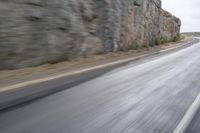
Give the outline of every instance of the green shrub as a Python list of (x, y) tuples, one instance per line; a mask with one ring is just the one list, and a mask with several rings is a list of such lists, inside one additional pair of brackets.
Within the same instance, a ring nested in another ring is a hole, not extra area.
[(131, 49), (138, 49), (139, 47), (138, 43), (136, 42), (138, 41), (133, 41), (131, 47)]
[(157, 45), (163, 44), (168, 42), (168, 39), (163, 37), (158, 36), (157, 38), (156, 36), (155, 43)]
[(180, 34), (179, 39), (180, 40), (182, 40), (186, 38), (186, 35), (182, 34)]

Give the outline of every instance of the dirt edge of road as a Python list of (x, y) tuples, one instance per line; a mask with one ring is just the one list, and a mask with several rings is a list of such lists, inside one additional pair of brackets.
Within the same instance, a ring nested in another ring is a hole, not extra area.
[[(21, 82), (17, 83), (3, 87), (0, 88), (0, 112), (7, 110), (13, 109), (24, 105), (34, 100), (36, 100), (60, 91), (67, 89), (84, 82), (99, 76), (117, 67), (124, 65), (133, 61), (136, 61), (142, 59), (147, 59), (159, 54), (165, 55), (165, 54), (179, 50), (190, 46), (200, 40), (192, 38), (186, 39), (181, 41), (177, 43), (171, 44), (166, 45), (159, 49), (149, 50), (145, 52), (140, 52), (144, 54), (139, 54), (136, 56), (122, 56), (118, 56), (121, 58), (116, 58), (112, 60), (106, 60), (101, 62), (101, 64), (94, 63), (94, 65), (89, 65), (89, 67), (84, 66), (78, 69), (76, 69), (72, 71), (64, 71), (67, 69), (61, 70), (63, 69), (58, 69), (60, 73), (47, 74), (46, 77), (41, 77), (37, 78), (37, 76), (33, 77), (33, 79), (31, 80), (22, 80), (23, 75), (18, 78), (23, 82)], [(45, 74), (46, 70), (42, 70), (40, 74)], [(15, 70), (18, 71), (22, 71), (23, 73), (23, 70)], [(91, 63), (86, 62), (89, 64)]]
[(135, 59), (150, 55), (154, 53), (170, 50), (181, 46), (186, 43), (186, 44), (192, 41), (194, 39), (190, 38), (185, 39), (177, 42), (169, 43), (166, 44), (153, 47), (140, 49), (136, 50), (132, 50), (125, 52), (120, 52), (110, 53), (103, 55), (95, 55), (87, 57), (77, 58), (73, 60), (55, 64), (46, 64), (38, 67), (34, 67), (15, 70), (8, 70), (0, 71), (0, 92), (5, 91), (3, 88), (11, 86), (22, 83), (27, 82), (38, 79), (41, 79), (58, 75), (65, 73), (73, 73), (77, 74), (79, 72), (81, 73), (85, 71), (83, 70), (87, 70), (87, 71), (91, 68), (98, 66), (100, 66), (104, 67), (104, 64), (108, 64), (109, 62), (112, 66), (112, 63), (115, 64), (115, 62), (123, 63), (130, 59), (134, 60)]

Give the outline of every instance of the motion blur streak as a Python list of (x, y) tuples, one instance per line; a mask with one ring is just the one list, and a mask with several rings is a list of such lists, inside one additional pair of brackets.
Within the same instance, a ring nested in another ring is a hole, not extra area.
[(123, 67), (121, 67), (99, 77), (66, 90), (44, 98), (31, 103), (0, 114), (0, 132), (3, 133), (172, 133), (176, 128), (191, 105), (197, 96), (200, 90), (200, 68), (200, 43), (197, 43), (189, 47), (173, 53), (167, 54), (163, 56), (157, 55), (157, 58), (153, 58), (148, 61), (143, 60), (131, 63)]

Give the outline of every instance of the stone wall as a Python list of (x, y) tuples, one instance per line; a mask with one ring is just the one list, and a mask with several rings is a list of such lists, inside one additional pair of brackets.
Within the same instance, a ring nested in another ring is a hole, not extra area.
[(32, 66), (35, 66), (46, 63), (55, 63), (79, 56), (94, 54), (97, 54), (121, 50), (126, 50), (146, 46), (154, 46), (157, 37), (165, 37), (170, 38), (167, 40), (172, 40), (172, 38), (178, 37), (180, 28), (180, 20), (177, 18), (170, 15), (161, 9), (161, 0), (0, 0), (0, 7), (0, 69), (13, 69)]

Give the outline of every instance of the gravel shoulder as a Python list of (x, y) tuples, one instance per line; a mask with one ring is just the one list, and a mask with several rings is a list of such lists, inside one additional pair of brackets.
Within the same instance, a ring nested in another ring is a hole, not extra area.
[(179, 46), (183, 45), (185, 43), (189, 42), (193, 39), (191, 38), (187, 38), (185, 39), (177, 42), (169, 43), (153, 47), (148, 48), (144, 48), (136, 50), (132, 50), (121, 52), (108, 53), (103, 55), (94, 55), (86, 57), (77, 58), (70, 61), (63, 62), (55, 64), (46, 64), (41, 66), (14, 70), (8, 70), (0, 71), (0, 84), (1, 88), (0, 89), (7, 86), (13, 85), (24, 82), (40, 78), (44, 78), (47, 77), (61, 74), (71, 72), (88, 68), (109, 63), (134, 57), (136, 57), (157, 52), (168, 49), (172, 49)]

